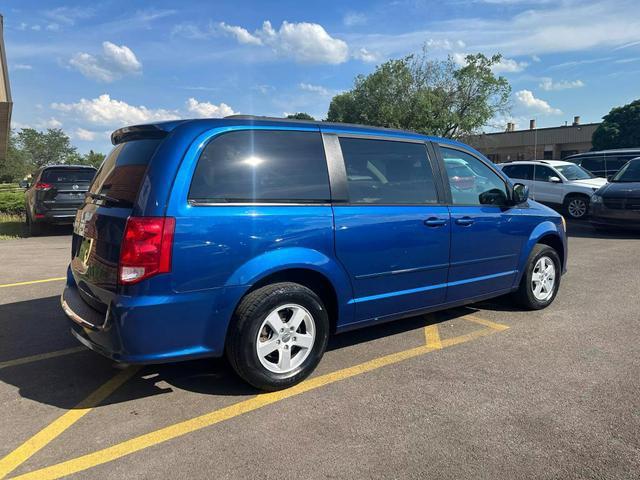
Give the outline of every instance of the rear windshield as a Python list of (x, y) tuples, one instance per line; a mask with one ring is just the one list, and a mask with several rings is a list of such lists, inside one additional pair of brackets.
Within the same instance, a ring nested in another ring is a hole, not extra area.
[(50, 168), (43, 171), (41, 178), (41, 182), (52, 183), (89, 183), (93, 178), (97, 170), (88, 168), (84, 169), (54, 168)]
[(117, 145), (106, 158), (99, 170), (93, 183), (90, 188), (90, 193), (102, 195), (116, 201), (131, 204), (135, 201), (148, 164), (162, 139), (146, 139), (127, 142)]

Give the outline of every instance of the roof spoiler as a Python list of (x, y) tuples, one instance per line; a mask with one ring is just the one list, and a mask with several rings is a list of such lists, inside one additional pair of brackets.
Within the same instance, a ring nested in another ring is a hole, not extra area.
[(133, 126), (124, 127), (115, 131), (111, 135), (111, 142), (114, 146), (128, 141), (146, 139), (160, 139), (167, 136), (168, 132), (155, 125), (137, 125)]

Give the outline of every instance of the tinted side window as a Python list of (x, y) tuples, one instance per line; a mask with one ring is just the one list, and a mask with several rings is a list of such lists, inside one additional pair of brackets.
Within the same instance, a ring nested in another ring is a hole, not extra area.
[[(507, 192), (505, 182), (485, 164), (474, 156), (458, 150), (440, 147), (449, 179), (452, 196), (453, 204), (460, 205), (505, 205), (507, 201)], [(469, 176), (460, 177), (457, 172), (462, 165)]]
[(198, 162), (193, 178), (189, 194), (189, 200), (218, 202), (326, 202), (330, 200), (329, 178), (320, 132), (249, 130), (241, 130), (224, 134), (212, 140), (204, 150)]
[(627, 161), (631, 160), (634, 156), (620, 156), (618, 157), (605, 157), (605, 163), (607, 171), (613, 171), (621, 169)]
[(525, 164), (523, 165), (512, 165), (503, 167), (503, 172), (511, 178), (528, 180), (532, 179), (533, 166)]
[(581, 161), (581, 166), (586, 169), (593, 172), (594, 171), (604, 170), (604, 163), (602, 157), (586, 157)]
[(534, 180), (537, 181), (550, 182), (549, 178), (557, 175), (551, 168), (544, 166), (538, 165), (534, 165)]
[(350, 138), (339, 138), (346, 168), (349, 197), (351, 203), (368, 204), (433, 204), (438, 202), (433, 172), (427, 156), (425, 144), (420, 143)]

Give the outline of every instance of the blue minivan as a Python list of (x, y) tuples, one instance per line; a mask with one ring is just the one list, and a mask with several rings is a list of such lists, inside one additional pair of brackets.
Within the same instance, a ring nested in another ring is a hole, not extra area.
[(86, 346), (117, 361), (128, 363), (157, 363), (226, 355), (235, 371), (250, 384), (265, 390), (283, 389), (302, 380), (316, 368), (332, 334), (512, 293), (524, 308), (542, 309), (554, 301), (567, 260), (566, 227), (562, 215), (529, 199), (526, 186), (514, 184), (480, 153), (459, 142), (396, 130), (350, 125), (237, 116), (220, 119), (181, 120), (122, 128), (112, 134), (113, 149), (100, 168), (75, 219), (71, 261), (61, 302), (76, 338)]

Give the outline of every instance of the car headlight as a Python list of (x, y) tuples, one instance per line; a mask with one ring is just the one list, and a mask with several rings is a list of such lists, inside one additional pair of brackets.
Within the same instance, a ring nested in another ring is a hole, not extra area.
[(601, 204), (603, 201), (602, 196), (597, 194), (593, 194), (591, 197), (591, 203), (594, 204)]

